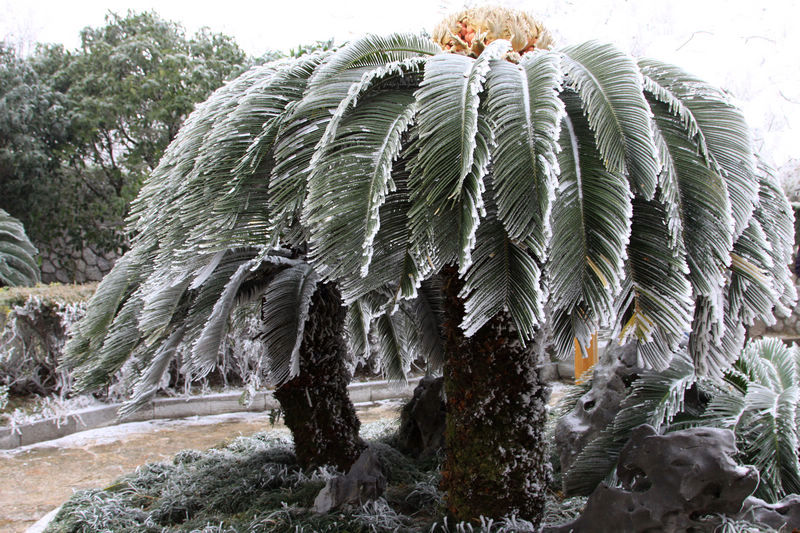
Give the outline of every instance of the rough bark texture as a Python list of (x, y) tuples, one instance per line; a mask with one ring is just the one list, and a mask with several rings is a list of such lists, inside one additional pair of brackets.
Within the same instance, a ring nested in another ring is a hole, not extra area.
[(285, 422), (293, 434), (297, 459), (303, 468), (312, 468), (326, 464), (333, 465), (346, 472), (359, 456), (366, 445), (359, 436), (360, 423), (346, 389), (351, 377), (345, 365), (346, 347), (343, 337), (345, 313), (338, 290), (332, 284), (320, 284), (312, 299), (309, 316), (306, 322), (300, 352), (300, 374), (276, 389), (275, 396), (282, 408)]
[(446, 458), (442, 474), (442, 487), (447, 493), (447, 508), (455, 519), (467, 521), (482, 516), (496, 518), (512, 514), (539, 525), (544, 511), (545, 491), (550, 475), (544, 439), (545, 411), (549, 390), (539, 376), (541, 352), (530, 345), (524, 348), (508, 313), (500, 313), (470, 338), (466, 338), (459, 328), (464, 312), (463, 303), (458, 295), (462, 285), (455, 270), (447, 268), (444, 273), (444, 300), (446, 348), (444, 375), (447, 407)]

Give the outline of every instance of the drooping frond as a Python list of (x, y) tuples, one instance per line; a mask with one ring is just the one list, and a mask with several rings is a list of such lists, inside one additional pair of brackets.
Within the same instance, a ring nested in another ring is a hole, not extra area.
[(251, 274), (252, 268), (259, 262), (255, 259), (241, 263), (237, 269), (227, 282), (217, 301), (214, 305), (213, 310), (208, 318), (198, 339), (193, 343), (191, 355), (188, 364), (192, 370), (192, 374), (201, 377), (209, 373), (215, 365), (227, 328), (230, 314), (239, 293), (240, 288)]
[(664, 206), (655, 199), (649, 201), (637, 198), (633, 202), (633, 214), (631, 236), (627, 251), (632, 294), (631, 315), (620, 335), (623, 340), (633, 335), (642, 345), (655, 341), (654, 335), (659, 332), (660, 336), (670, 340), (671, 347), (676, 349), (678, 340), (690, 329), (693, 307), (692, 290), (687, 278), (688, 270), (685, 254), (670, 247), (670, 239)]
[(152, 252), (143, 248), (134, 248), (118, 259), (111, 271), (104, 277), (87, 304), (87, 311), (83, 318), (76, 323), (66, 344), (61, 364), (66, 368), (73, 368), (88, 362), (102, 345), (103, 341), (108, 333), (108, 329), (120, 309), (120, 305), (129, 297), (149, 271), (148, 266), (151, 262)]
[(183, 325), (171, 333), (154, 354), (149, 364), (135, 384), (131, 398), (119, 409), (119, 414), (122, 418), (148, 404), (158, 391), (158, 385), (174, 357), (177, 349), (183, 338), (184, 328)]
[(665, 192), (662, 197), (668, 204), (667, 226), (680, 225), (680, 231), (672, 230), (672, 237), (682, 237), (689, 267), (689, 277), (695, 294), (709, 297), (715, 306), (716, 320), (721, 321), (721, 292), (726, 280), (724, 274), (730, 262), (730, 255), (733, 245), (733, 225), (725, 180), (697, 153), (698, 147), (687, 134), (680, 119), (671, 113), (665, 104), (649, 99), (655, 117), (654, 126), (663, 165), (659, 188)]
[(418, 56), (429, 56), (441, 53), (441, 49), (427, 36), (408, 33), (396, 33), (386, 36), (368, 35), (350, 42), (335, 53), (319, 68), (310, 81), (312, 90), (325, 84), (348, 70), (363, 67), (382, 67), (389, 63), (401, 61)]
[(774, 289), (768, 273), (772, 270), (773, 262), (770, 252), (771, 246), (758, 219), (754, 216), (750, 221), (747, 228), (736, 241), (733, 247), (730, 280), (728, 290), (728, 297), (730, 304), (730, 312), (746, 325), (752, 325), (756, 319), (762, 319), (768, 323), (774, 323), (772, 309), (780, 300)]
[(695, 301), (695, 314), (692, 324), (692, 331), (689, 338), (689, 352), (694, 362), (697, 374), (714, 378), (721, 378), (723, 374), (737, 358), (744, 344), (745, 338), (745, 329), (740, 319), (730, 311), (730, 301), (726, 294), (722, 294), (719, 301), (713, 301), (707, 296), (698, 296)]
[(413, 300), (401, 302), (400, 312), (404, 313), (408, 327), (406, 333), (406, 339), (411, 360), (420, 359), (426, 363), (428, 372), (435, 372), (442, 368), (445, 356), (443, 342), (440, 331), (440, 325), (443, 321), (441, 295), (441, 289), (435, 277), (422, 283), (417, 295)]
[(407, 336), (408, 325), (404, 314), (399, 312), (393, 314), (390, 309), (386, 309), (375, 318), (375, 329), (377, 344), (377, 356), (378, 368), (385, 378), (391, 381), (406, 382), (411, 361), (408, 349)]
[(389, 191), (396, 188), (390, 172), (400, 150), (402, 136), (411, 123), (415, 110), (413, 94), (394, 91), (390, 93), (380, 93), (364, 98), (356, 108), (343, 119), (336, 138), (319, 148), (322, 153), (309, 178), (308, 193), (303, 220), (309, 231), (310, 256), (323, 276), (334, 279), (357, 272), (363, 277), (368, 274), (373, 254), (373, 243), (381, 224), (379, 213)]
[[(734, 222), (734, 239), (738, 237), (746, 228), (757, 202), (758, 188), (751, 133), (740, 110), (733, 106), (722, 91), (672, 65), (649, 59), (642, 59), (637, 63), (648, 80), (647, 85), (656, 99), (665, 103), (669, 106), (690, 139), (702, 134), (697, 141), (702, 153), (706, 152), (712, 157), (727, 185), (727, 192)], [(687, 112), (691, 114), (692, 120), (688, 119)], [(674, 99), (683, 105), (678, 106)]]
[(503, 225), (497, 218), (497, 209), (494, 203), (494, 190), (490, 187), (487, 191), (487, 215), (477, 231), (477, 245), (473, 253), (473, 262), (464, 275), (464, 285), (459, 295), (464, 301), (464, 317), (460, 326), (466, 336), (471, 336), (496, 315), (504, 311), (510, 314), (523, 341), (531, 340), (536, 332), (536, 326), (544, 322), (544, 306), (545, 294), (541, 284), (541, 269), (533, 255), (524, 244), (515, 242), (507, 235)]
[(563, 49), (563, 67), (567, 75), (567, 82), (580, 96), (581, 104), (596, 139), (596, 145), (604, 162), (610, 171), (626, 175), (630, 181), (632, 190), (649, 201), (654, 195), (660, 166), (650, 122), (650, 112), (642, 93), (643, 89), (642, 76), (634, 60), (613, 46), (593, 41)]
[(407, 163), (410, 155), (405, 152), (394, 164), (391, 173), (394, 190), (389, 191), (383, 204), (380, 208), (378, 217), (380, 224), (372, 244), (373, 250), (369, 270), (366, 276), (362, 276), (358, 268), (346, 273), (339, 280), (340, 288), (344, 302), (348, 303), (371, 292), (390, 287), (394, 294), (394, 300), (401, 299), (415, 298), (421, 279), (421, 272), (426, 267), (418, 265), (422, 259), (415, 254), (408, 224), (409, 200)]
[(370, 351), (369, 335), (372, 318), (372, 311), (369, 304), (365, 298), (359, 298), (352, 302), (348, 305), (345, 323), (346, 338), (350, 354), (355, 362), (365, 361), (369, 359)]
[(38, 252), (25, 233), (22, 223), (15, 218), (10, 216), (6, 211), (0, 209), (0, 286), (23, 286), (34, 285), (40, 281), (39, 269), (34, 258)]
[(553, 209), (553, 235), (548, 266), (550, 302), (553, 312), (553, 330), (556, 353), (564, 357), (572, 351), (574, 337), (584, 347), (589, 345), (590, 338), (600, 324), (606, 323), (613, 318), (614, 300), (621, 290), (621, 281), (624, 276), (624, 262), (630, 233), (631, 197), (627, 180), (620, 173), (607, 170), (594, 143), (588, 123), (579, 110), (574, 93), (564, 93), (568, 114), (561, 129), (559, 164), (561, 171), (558, 197)]
[(772, 267), (769, 271), (768, 275), (775, 291), (779, 295), (779, 299), (775, 303), (775, 310), (782, 315), (789, 316), (797, 300), (796, 289), (790, 272), (786, 265), (790, 265), (794, 251), (794, 213), (772, 169), (762, 162), (759, 166), (759, 200), (753, 217), (759, 221), (769, 244), (768, 251), (772, 259)]
[(138, 290), (126, 300), (110, 325), (100, 347), (90, 355), (90, 359), (84, 361), (74, 372), (75, 381), (74, 390), (81, 392), (93, 390), (107, 383), (113, 374), (121, 368), (141, 339), (141, 335), (138, 329), (138, 317), (141, 313), (144, 303)]
[(264, 301), (262, 309), (264, 337), (270, 361), (271, 377), (276, 385), (298, 375), (300, 368), (299, 354), (303, 338), (303, 334), (313, 295), (316, 290), (320, 277), (308, 263), (302, 263), (286, 269), (277, 274), (264, 294)]
[(476, 60), (461, 55), (443, 54), (432, 57), (426, 63), (424, 80), (416, 93), (418, 112), (418, 154), (411, 171), (410, 187), (412, 191), (411, 224), (412, 238), (430, 258), (435, 270), (450, 262), (457, 262), (462, 273), (466, 270), (471, 262), (471, 251), (475, 244), (475, 235), (483, 209), (483, 178), (488, 169), (491, 133), (479, 113), (480, 97), (491, 59), (501, 56), (510, 46), (504, 41), (496, 41)]
[(544, 261), (549, 238), (551, 209), (558, 184), (558, 169), (557, 156), (559, 131), (563, 114), (563, 104), (558, 97), (562, 76), (557, 53), (526, 53), (518, 65), (502, 60), (493, 61), (486, 81), (487, 93), (486, 100), (487, 118), (491, 125), (495, 140), (491, 153), (494, 166), (492, 173), (498, 216), (511, 240), (527, 240), (539, 261)]

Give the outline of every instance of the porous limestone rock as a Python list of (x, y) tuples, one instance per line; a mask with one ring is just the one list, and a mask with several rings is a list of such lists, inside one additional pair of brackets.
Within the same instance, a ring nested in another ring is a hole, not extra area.
[(412, 399), (403, 407), (401, 414), (398, 435), (397, 447), (404, 453), (415, 457), (429, 457), (436, 454), (444, 445), (444, 436), (446, 417), (446, 411), (442, 377), (437, 378), (428, 376), (421, 379), (414, 391)]
[(752, 496), (746, 499), (743, 506), (743, 510), (739, 514), (735, 515), (736, 519), (742, 520), (767, 526), (776, 530), (794, 531), (800, 529), (800, 495), (796, 494), (790, 494), (781, 500), (773, 504), (768, 503), (761, 499)]
[(556, 427), (555, 436), (562, 472), (566, 472), (572, 465), (578, 455), (590, 441), (594, 439), (615, 417), (626, 394), (625, 379), (641, 370), (636, 365), (637, 358), (636, 343), (632, 342), (622, 346), (613, 346), (604, 351), (603, 357), (595, 366), (590, 390), (579, 399), (572, 411), (560, 419)]
[(326, 513), (341, 506), (351, 504), (358, 504), (381, 497), (386, 487), (387, 481), (382, 471), (379, 458), (375, 451), (368, 447), (361, 454), (346, 475), (331, 478), (316, 496), (312, 510), (317, 513)]
[(617, 475), (622, 487), (612, 487), (602, 484), (590, 495), (583, 513), (573, 522), (546, 530), (550, 533), (583, 532), (601, 533), (640, 532), (674, 532), (703, 531), (709, 524), (698, 519), (712, 513), (734, 515), (740, 511), (744, 502), (757, 486), (758, 474), (754, 467), (738, 465), (733, 458), (736, 453), (734, 434), (729, 430), (713, 428), (695, 428), (658, 435), (653, 427), (644, 425), (636, 429), (620, 455)]

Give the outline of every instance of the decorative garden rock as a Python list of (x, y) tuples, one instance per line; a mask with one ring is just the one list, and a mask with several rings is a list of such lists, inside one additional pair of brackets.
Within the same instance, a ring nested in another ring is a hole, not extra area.
[(795, 530), (800, 529), (800, 495), (795, 494), (791, 494), (774, 504), (768, 503), (761, 499), (752, 496), (746, 499), (743, 506), (743, 509), (735, 518), (770, 527), (778, 530), (787, 525), (789, 530)]
[(346, 475), (331, 478), (316, 496), (312, 510), (317, 513), (326, 513), (347, 504), (358, 504), (381, 497), (386, 487), (387, 481), (382, 471), (379, 456), (370, 448), (366, 448), (352, 466)]
[(712, 428), (696, 428), (660, 435), (649, 425), (638, 427), (621, 453), (617, 474), (622, 486), (618, 488), (601, 484), (591, 495), (581, 516), (573, 522), (547, 530), (552, 533), (581, 532), (642, 532), (659, 531), (672, 532), (701, 531), (709, 524), (700, 522), (699, 518), (708, 514), (724, 514), (733, 515), (741, 511), (744, 500), (757, 488), (758, 473), (754, 467), (737, 465), (733, 458), (736, 452), (734, 434), (728, 430)]
[(572, 465), (578, 455), (590, 441), (594, 439), (615, 417), (626, 394), (625, 379), (639, 370), (636, 366), (636, 342), (621, 346), (610, 347), (605, 352), (602, 360), (595, 365), (591, 389), (579, 399), (572, 411), (560, 419), (556, 427), (555, 436), (562, 472), (566, 472)]
[(444, 436), (446, 415), (442, 376), (437, 378), (428, 376), (423, 378), (415, 389), (412, 398), (404, 407), (401, 413), (401, 421), (398, 433), (398, 447), (403, 453), (416, 457), (429, 457), (436, 454), (444, 445)]

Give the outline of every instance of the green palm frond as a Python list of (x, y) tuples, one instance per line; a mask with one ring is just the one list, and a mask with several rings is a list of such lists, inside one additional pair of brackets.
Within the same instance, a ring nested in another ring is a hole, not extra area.
[(737, 430), (739, 444), (748, 461), (758, 469), (760, 474), (760, 482), (755, 494), (770, 501), (776, 501), (787, 494), (800, 492), (800, 461), (798, 457), (798, 432), (796, 422), (799, 392), (796, 385), (779, 391), (753, 383), (749, 385), (745, 400), (745, 410)]
[[(379, 213), (388, 192), (396, 188), (391, 176), (392, 164), (399, 154), (401, 137), (409, 126), (415, 113), (414, 98), (410, 91), (406, 93), (395, 92), (366, 96), (354, 110), (345, 117), (338, 129), (337, 138), (319, 148), (321, 155), (310, 176), (303, 220), (309, 231), (310, 258), (317, 261), (319, 273), (328, 278), (335, 279), (358, 271), (362, 277), (367, 276), (373, 253), (373, 244), (381, 223)], [(328, 205), (330, 198), (337, 198), (335, 209)]]
[(119, 409), (119, 415), (123, 418), (148, 404), (158, 391), (158, 386), (169, 365), (174, 358), (178, 347), (183, 339), (184, 327), (181, 326), (171, 333), (153, 354), (152, 359), (137, 380), (131, 398)]
[(340, 288), (344, 302), (348, 303), (368, 293), (390, 287), (394, 294), (394, 299), (414, 299), (417, 295), (417, 291), (422, 279), (422, 272), (428, 268), (420, 264), (424, 260), (417, 254), (410, 237), (408, 215), (410, 207), (407, 163), (414, 156), (406, 150), (394, 164), (391, 174), (394, 190), (389, 191), (384, 202), (379, 211), (380, 226), (373, 241), (373, 250), (369, 270), (366, 276), (362, 276), (360, 271), (354, 269), (339, 279)]
[(747, 228), (737, 240), (732, 251), (731, 276), (728, 295), (730, 312), (746, 325), (752, 325), (756, 319), (763, 319), (768, 323), (774, 323), (772, 312), (773, 307), (780, 302), (780, 296), (775, 292), (773, 284), (768, 274), (773, 269), (773, 260), (770, 252), (771, 246), (761, 225), (757, 218), (753, 217), (750, 221)]
[(574, 93), (565, 93), (561, 96), (566, 101), (567, 116), (561, 129), (559, 164), (561, 169), (559, 194), (553, 209), (553, 235), (548, 268), (550, 301), (553, 311), (553, 330), (556, 353), (563, 357), (572, 351), (574, 337), (583, 346), (588, 346), (592, 334), (599, 325), (613, 318), (614, 300), (621, 290), (621, 282), (624, 276), (624, 260), (630, 233), (632, 206), (628, 182), (622, 174), (607, 170), (594, 143), (588, 121), (583, 116)]
[(479, 112), (480, 97), (490, 66), (490, 60), (500, 56), (508, 50), (509, 42), (500, 40), (492, 43), (478, 59), (452, 54), (442, 54), (431, 57), (426, 63), (424, 78), (416, 94), (418, 113), (418, 153), (411, 170), (410, 187), (412, 191), (410, 214), (412, 237), (422, 252), (430, 257), (436, 271), (449, 262), (457, 262), (462, 274), (469, 266), (479, 220), (483, 213), (483, 179), (488, 170), (491, 133), (487, 124)]
[(464, 275), (464, 285), (459, 295), (464, 301), (464, 316), (461, 327), (466, 336), (471, 336), (496, 315), (505, 310), (509, 311), (523, 341), (532, 340), (536, 331), (536, 327), (544, 321), (544, 302), (546, 294), (541, 286), (541, 269), (533, 255), (524, 245), (516, 243), (508, 236), (502, 223), (498, 220), (493, 188), (489, 187), (486, 193), (486, 216), (477, 231), (477, 245), (473, 252), (473, 262)]
[(772, 267), (768, 272), (770, 280), (779, 298), (775, 303), (776, 312), (788, 317), (795, 305), (797, 300), (796, 290), (792, 276), (786, 265), (790, 264), (794, 253), (794, 213), (772, 169), (762, 162), (758, 167), (760, 185), (758, 205), (754, 213), (754, 218), (759, 221), (769, 244), (768, 250), (772, 260)]
[(485, 103), (487, 118), (491, 125), (495, 140), (491, 153), (495, 165), (492, 173), (499, 220), (503, 223), (510, 239), (529, 242), (538, 260), (544, 261), (550, 234), (550, 214), (558, 183), (557, 143), (563, 114), (563, 104), (558, 98), (562, 77), (558, 55), (550, 52), (524, 54), (519, 66), (503, 60), (493, 60), (486, 82), (487, 92)]
[(285, 269), (276, 275), (264, 294), (264, 300), (262, 309), (264, 338), (270, 360), (270, 371), (273, 382), (279, 384), (298, 375), (300, 371), (299, 353), (301, 348), (306, 321), (308, 317), (312, 297), (316, 289), (321, 276), (306, 262)]
[(642, 94), (643, 88), (642, 76), (634, 60), (613, 46), (595, 41), (591, 41), (560, 50), (563, 55), (563, 67), (567, 75), (567, 84), (580, 95), (581, 104), (596, 139), (596, 145), (608, 170), (628, 176), (633, 190), (648, 200), (652, 198), (655, 192), (660, 165), (650, 124), (650, 112)]
[(429, 38), (423, 35), (408, 33), (395, 33), (387, 36), (368, 35), (348, 43), (327, 59), (314, 75), (310, 82), (311, 89), (322, 86), (346, 71), (351, 69), (365, 67), (374, 68), (420, 56), (429, 56), (442, 53), (441, 49)]
[(727, 186), (730, 208), (735, 224), (733, 233), (736, 239), (745, 230), (757, 202), (758, 188), (751, 133), (740, 110), (733, 106), (722, 91), (672, 65), (649, 59), (643, 59), (638, 62), (642, 72), (650, 81), (650, 86), (656, 85), (664, 90), (655, 93), (657, 98), (667, 92), (679, 101), (695, 120), (689, 125), (690, 138), (695, 136), (694, 125), (702, 134), (702, 140), (713, 161), (720, 169)]
[(345, 323), (346, 338), (350, 355), (356, 361), (365, 361), (369, 359), (370, 353), (370, 349), (369, 334), (371, 327), (372, 316), (373, 312), (366, 298), (362, 297), (352, 302), (348, 305)]
[(441, 369), (444, 363), (444, 348), (439, 325), (443, 322), (441, 292), (438, 282), (435, 278), (422, 283), (417, 296), (412, 300), (400, 302), (400, 311), (404, 313), (408, 325), (406, 338), (411, 361), (420, 359), (426, 363), (428, 372), (435, 372)]
[[(673, 350), (685, 332), (690, 330), (690, 324), (694, 303), (690, 284), (687, 279), (688, 267), (684, 253), (671, 247), (666, 211), (663, 205), (655, 199), (648, 201), (636, 197), (633, 202), (633, 214), (631, 236), (628, 248), (628, 268), (631, 281), (632, 301), (629, 320), (622, 329), (621, 336), (623, 340), (632, 335), (642, 344), (657, 342), (653, 335), (668, 339)], [(668, 360), (657, 366), (663, 368)]]
[(393, 313), (390, 309), (386, 309), (374, 318), (374, 325), (375, 337), (377, 341), (377, 368), (387, 380), (405, 383), (411, 362), (411, 354), (408, 349), (408, 325), (405, 315), (399, 312)]
[(39, 269), (34, 257), (38, 252), (29, 239), (24, 230), (23, 224), (17, 219), (11, 216), (5, 211), (0, 208), (0, 286), (23, 286), (34, 285), (40, 281)]
[(206, 322), (200, 335), (193, 344), (190, 358), (188, 363), (193, 375), (201, 377), (209, 373), (213, 368), (217, 360), (224, 337), (226, 333), (230, 315), (239, 294), (240, 288), (252, 273), (252, 269), (260, 262), (257, 258), (241, 263), (237, 269), (227, 282)]
[(301, 63), (292, 71), (293, 77), (289, 86), (294, 92), (292, 98), (277, 126), (276, 141), (272, 152), (276, 163), (271, 169), (268, 197), (269, 197), (268, 211), (270, 218), (269, 240), (273, 246), (278, 244), (282, 233), (299, 214), (305, 195), (305, 186), (314, 149), (321, 137), (333, 111), (351, 84), (360, 78), (360, 72), (351, 73), (342, 80), (326, 85), (325, 93), (310, 101), (302, 97), (308, 88), (308, 79), (328, 54), (301, 55)]

